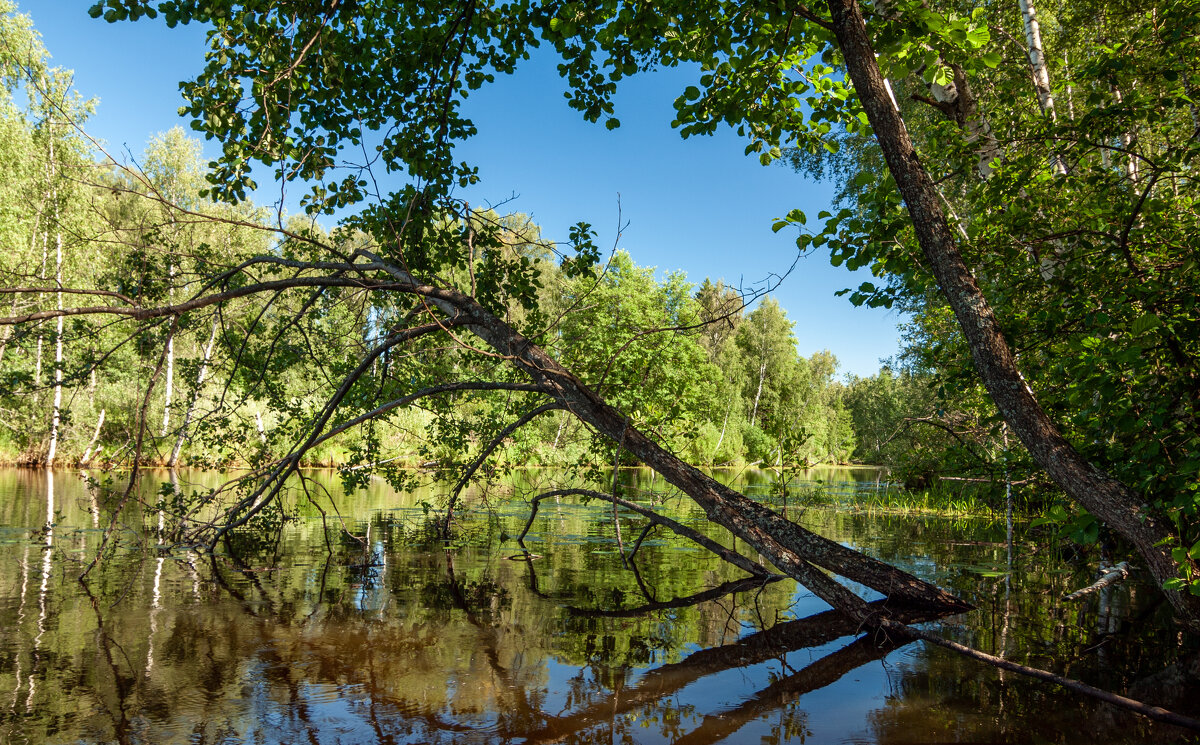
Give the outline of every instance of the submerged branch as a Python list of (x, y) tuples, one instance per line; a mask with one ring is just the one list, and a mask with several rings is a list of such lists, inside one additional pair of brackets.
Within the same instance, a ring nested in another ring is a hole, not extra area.
[(1107, 569), (1101, 568), (1100, 577), (1092, 584), (1064, 596), (1063, 601), (1075, 601), (1085, 596), (1125, 580), (1130, 575), (1130, 565), (1123, 561)]
[(883, 629), (902, 635), (906, 634), (998, 668), (1062, 686), (1072, 691), (1133, 712), (1153, 720), (1200, 732), (1200, 721), (1157, 706), (1150, 705), (1140, 701), (1047, 671), (1022, 665), (949, 640), (927, 631), (884, 618), (880, 624)]
[(477, 471), (503, 442), (510, 435), (518, 429), (544, 413), (565, 408), (561, 402), (553, 401), (542, 405), (526, 413), (503, 429), (484, 446), (475, 460), (470, 464), (452, 489), (449, 497), (446, 514), (442, 528), (444, 534), (448, 534), (450, 526), (460, 493), (466, 486)]
[(770, 574), (763, 566), (719, 544), (697, 531), (654, 511), (610, 494), (588, 489), (569, 488), (549, 491), (538, 495), (531, 500), (531, 514), (517, 541), (523, 545), (523, 541), (534, 521), (541, 501), (546, 498), (565, 496), (580, 496), (608, 501), (645, 517), (655, 524), (661, 525), (707, 549), (726, 561), (758, 577), (765, 577)]
[(733, 594), (762, 588), (767, 584), (785, 579), (784, 575), (772, 574), (770, 575), (749, 577), (723, 583), (707, 590), (683, 597), (665, 601), (652, 602), (633, 608), (610, 610), (581, 608), (568, 606), (567, 610), (574, 615), (585, 617), (618, 618), (636, 617), (662, 610), (686, 608)]

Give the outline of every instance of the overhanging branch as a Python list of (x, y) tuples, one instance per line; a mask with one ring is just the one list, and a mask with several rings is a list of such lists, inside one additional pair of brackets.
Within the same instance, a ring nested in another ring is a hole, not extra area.
[(648, 519), (654, 524), (661, 525), (709, 550), (724, 560), (744, 570), (757, 577), (769, 577), (769, 572), (761, 565), (719, 544), (695, 530), (650, 509), (611, 494), (587, 489), (569, 488), (549, 491), (538, 495), (531, 500), (531, 514), (517, 540), (521, 543), (531, 527), (535, 518), (541, 501), (546, 498), (565, 496), (580, 496), (607, 501), (636, 513)]

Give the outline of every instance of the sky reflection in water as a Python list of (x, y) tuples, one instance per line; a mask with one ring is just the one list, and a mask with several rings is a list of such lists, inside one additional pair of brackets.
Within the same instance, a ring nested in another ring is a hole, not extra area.
[[(634, 571), (622, 567), (608, 505), (544, 504), (526, 545), (544, 558), (524, 562), (514, 540), (528, 512), (523, 503), (493, 502), (497, 515), (475, 514), (464, 525), (464, 541), (447, 549), (424, 534), (419, 502), (433, 491), (398, 496), (380, 485), (342, 500), (346, 527), (367, 545), (332, 531), (330, 555), (319, 518), (304, 518), (286, 528), (278, 545), (247, 543), (241, 562), (222, 554), (212, 561), (184, 547), (162, 546), (160, 553), (123, 550), (82, 585), (74, 580), (106, 521), (104, 496), (90, 491), (77, 473), (0, 470), (0, 742), (238, 743), (947, 742), (1164, 742), (1180, 734), (917, 643), (899, 647), (865, 635), (790, 580), (762, 584), (687, 544), (656, 532), (639, 550)], [(1088, 567), (1036, 556), (1018, 541), (1016, 570), (1006, 586), (1003, 526), (979, 520), (914, 519), (808, 506), (800, 518), (806, 525), (948, 587), (976, 603), (978, 611), (938, 622), (944, 635), (1117, 690), (1155, 690), (1143, 679), (1188, 651), (1169, 627), (1154, 621), (1150, 589), (1130, 582), (1078, 606), (1059, 603), (1062, 593), (1090, 582)], [(835, 470), (821, 476), (847, 498), (873, 484), (852, 481), (872, 474)], [(154, 543), (155, 514), (134, 515), (123, 540)], [(703, 515), (674, 500), (671, 515), (699, 529)], [(750, 473), (738, 483), (750, 492), (765, 492), (763, 475)], [(623, 522), (626, 549), (642, 523), (632, 516)], [(630, 486), (650, 490), (646, 473), (629, 472)], [(213, 474), (184, 474), (183, 480), (212, 481)], [(1192, 694), (1174, 689), (1156, 692), (1165, 698)], [(318, 475), (334, 491), (337, 479)]]

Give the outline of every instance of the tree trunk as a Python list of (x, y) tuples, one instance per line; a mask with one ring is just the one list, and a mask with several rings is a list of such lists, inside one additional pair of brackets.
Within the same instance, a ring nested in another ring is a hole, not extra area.
[[(856, 92), (861, 101), (911, 217), (925, 260), (950, 304), (971, 349), (979, 375), (1002, 416), (1025, 445), (1036, 463), (1072, 498), (1115, 529), (1138, 550), (1158, 584), (1178, 575), (1179, 569), (1170, 554), (1171, 530), (1132, 490), (1085, 460), (1066, 440), (1039, 404), (1022, 376), (990, 306), (962, 258), (941, 208), (936, 188), (918, 158), (901, 117), (891, 108), (857, 0), (827, 0), (834, 30)], [(1174, 591), (1165, 592), (1179, 618), (1200, 626), (1200, 600)]]
[(967, 610), (970, 605), (948, 593), (901, 570), (804, 529), (764, 506), (725, 486), (659, 446), (538, 346), (461, 292), (422, 285), (403, 269), (385, 262), (366, 251), (359, 252), (378, 262), (379, 267), (427, 298), (430, 303), (451, 316), (461, 318), (470, 330), (540, 385), (580, 419), (615, 442), (689, 496), (704, 509), (710, 521), (723, 526), (780, 569), (834, 607), (871, 626), (877, 620), (867, 603), (824, 573), (823, 568), (871, 588), (899, 602), (953, 610)]
[(569, 416), (569, 413), (563, 413), (560, 420), (552, 446), (552, 450), (558, 450), (560, 441)]
[(759, 379), (756, 393), (753, 404), (750, 425), (754, 426), (756, 418), (757, 409), (760, 399), (765, 377), (765, 373), (767, 365), (766, 352), (764, 351), (762, 361), (760, 367)]
[[(166, 356), (166, 366), (164, 386), (164, 409), (160, 437), (166, 437), (169, 430), (169, 425), (173, 393), (174, 325), (168, 332)], [(173, 304), (173, 284), (175, 272), (173, 263), (168, 265), (168, 302)]]
[(1052, 120), (1056, 119), (1054, 104), (1040, 31), (1040, 27), (1032, 0), (1018, 0), (1022, 16), (1027, 44), (1027, 53), (1041, 110)]
[(170, 416), (173, 392), (173, 365), (174, 351), (173, 347), (174, 335), (172, 332), (168, 337), (167, 342), (167, 354), (165, 377), (164, 385), (165, 389), (163, 418), (161, 428), (160, 437), (165, 437), (169, 430)]
[[(1027, 53), (1041, 110), (1052, 122), (1056, 120), (1056, 111), (1051, 89), (1047, 64), (1035, 8), (1031, 0), (1018, 0), (1022, 15), (1027, 43)], [(1055, 172), (1060, 175), (1065, 175), (1066, 167), (1059, 155), (1052, 155), (1051, 159)]]
[[(1126, 174), (1132, 186), (1136, 186), (1139, 180), (1139, 162), (1133, 150), (1134, 140), (1134, 135), (1128, 130), (1124, 130), (1121, 135), (1121, 142), (1126, 158)], [(1119, 104), (1123, 103), (1123, 95), (1120, 88), (1113, 86), (1112, 89), (1116, 102)]]
[(167, 463), (168, 468), (174, 468), (178, 461), (182, 447), (186, 439), (188, 429), (198, 401), (214, 345), (218, 327), (218, 319), (214, 316), (209, 340), (204, 349), (203, 357), (198, 371), (196, 384), (191, 396), (188, 407), (174, 446)]
[[(54, 382), (50, 442), (45, 462), (48, 467), (53, 465), (56, 454), (61, 416), (62, 389), (63, 349), (63, 324), (64, 318), (61, 314), (56, 320)], [(57, 293), (57, 307), (60, 312), (63, 308), (62, 285), (62, 238), (61, 233), (56, 233), (56, 283), (59, 289)]]
[[(42, 324), (38, 322), (38, 328), (35, 365), (33, 403), (37, 406), (40, 396), (40, 389), (42, 376), (43, 340)], [(43, 233), (43, 253), (39, 278), (44, 280), (45, 276), (48, 250), (48, 237)], [(42, 297), (42, 293), (38, 292), (38, 303), (40, 307)]]
[[(79, 465), (84, 466), (88, 464), (93, 453), (93, 448), (100, 435), (106, 414), (106, 409), (102, 409), (100, 413), (94, 433), (84, 453), (79, 461)], [(94, 452), (99, 453), (99, 448)]]
[(732, 400), (726, 409), (721, 430), (718, 441), (715, 446), (712, 454), (714, 459), (722, 444), (726, 431), (729, 415), (732, 408)]
[[(56, 455), (61, 417), (62, 386), (63, 330), (63, 315), (56, 319), (54, 378), (50, 440), (45, 461), (45, 466), (53, 466)], [(51, 187), (51, 196), (54, 212), (54, 224), (56, 235), (56, 262), (55, 281), (57, 289), (56, 296), (56, 306), (59, 311), (63, 310), (62, 279), (62, 267), (63, 259), (60, 209), (58, 201), (57, 189), (54, 185), (55, 172), (53, 132), (53, 118), (50, 119), (50, 136), (48, 154), (48, 165)], [(41, 338), (39, 335), (39, 369), (40, 367)], [(43, 267), (44, 272), (45, 254), (44, 250)]]

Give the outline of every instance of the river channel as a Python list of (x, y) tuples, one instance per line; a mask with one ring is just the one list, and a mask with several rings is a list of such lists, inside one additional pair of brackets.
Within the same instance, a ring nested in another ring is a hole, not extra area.
[[(631, 562), (623, 561), (646, 521), (622, 513), (618, 538), (610, 504), (565, 499), (544, 502), (522, 547), (516, 543), (542, 476), (532, 471), (515, 487), (471, 496), (478, 508), (461, 514), (456, 540), (446, 544), (427, 529), (427, 510), (448, 487), (434, 483), (400, 494), (378, 481), (345, 495), (334, 472), (311, 474), (338, 506), (321, 512), (297, 502), (281, 531), (213, 554), (161, 541), (152, 508), (128, 510), (113, 535), (120, 546), (81, 583), (77, 579), (109, 523), (113, 500), (73, 471), (1, 469), (0, 474), (0, 743), (382, 743), (1150, 743), (1194, 741), (1191, 735), (919, 642), (891, 644), (864, 634), (790, 579), (763, 584), (683, 539), (652, 531)], [(873, 470), (832, 469), (808, 473), (789, 490), (788, 515), (806, 526), (946, 587), (978, 608), (924, 627), (987, 652), (1195, 715), (1197, 692), (1180, 683), (1177, 667), (1195, 660), (1195, 644), (1172, 627), (1154, 591), (1139, 576), (1075, 603), (1061, 597), (1093, 580), (1094, 564), (1042, 541), (1035, 544), (1020, 523), (1010, 553), (1003, 519), (890, 515), (858, 507), (858, 496), (888, 487)], [(743, 551), (693, 507), (643, 471), (621, 472), (624, 494)], [(146, 497), (167, 483), (179, 491), (216, 484), (218, 473), (161, 471), (145, 480)], [(718, 476), (760, 499), (772, 494), (771, 474), (753, 471)]]

